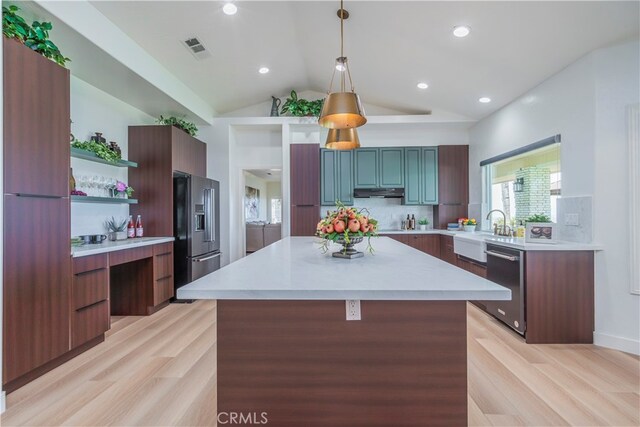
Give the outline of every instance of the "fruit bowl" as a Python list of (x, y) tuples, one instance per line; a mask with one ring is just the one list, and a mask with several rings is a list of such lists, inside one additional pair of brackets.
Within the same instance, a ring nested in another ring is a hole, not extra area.
[(373, 249), (370, 243), (370, 238), (377, 235), (377, 221), (369, 216), (369, 212), (365, 209), (359, 209), (352, 207), (346, 207), (338, 201), (336, 204), (338, 209), (334, 211), (328, 211), (326, 216), (318, 223), (317, 228), (316, 235), (323, 239), (322, 248), (325, 253), (329, 250), (330, 241), (343, 246), (341, 251), (333, 253), (333, 257), (350, 259), (362, 257), (364, 254), (355, 250), (354, 245), (362, 242), (366, 236), (368, 240), (367, 249), (373, 254)]

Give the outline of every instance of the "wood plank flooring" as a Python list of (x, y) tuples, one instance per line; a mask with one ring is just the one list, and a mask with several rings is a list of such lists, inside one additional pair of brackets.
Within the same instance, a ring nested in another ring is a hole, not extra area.
[[(152, 316), (112, 318), (112, 327), (105, 342), (7, 396), (7, 410), (0, 418), (1, 426), (214, 426), (216, 416), (216, 360), (215, 301), (200, 301), (190, 305), (174, 303)], [(472, 305), (468, 305), (469, 393), (469, 426), (640, 426), (640, 360), (635, 356), (591, 345), (528, 345), (514, 333)]]

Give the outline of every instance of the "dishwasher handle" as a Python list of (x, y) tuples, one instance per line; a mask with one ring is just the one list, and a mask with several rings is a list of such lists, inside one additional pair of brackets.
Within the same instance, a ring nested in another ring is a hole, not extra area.
[(485, 254), (513, 262), (516, 262), (520, 260), (520, 256), (514, 256), (506, 255), (502, 253), (490, 250), (484, 250)]

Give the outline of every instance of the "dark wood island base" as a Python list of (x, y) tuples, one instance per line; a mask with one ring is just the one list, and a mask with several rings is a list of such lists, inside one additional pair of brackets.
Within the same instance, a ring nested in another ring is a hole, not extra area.
[(218, 415), (223, 418), (233, 416), (251, 421), (242, 425), (268, 420), (267, 425), (281, 427), (336, 427), (467, 426), (467, 410), (466, 301), (361, 301), (362, 321), (346, 321), (345, 301), (218, 300), (217, 323)]

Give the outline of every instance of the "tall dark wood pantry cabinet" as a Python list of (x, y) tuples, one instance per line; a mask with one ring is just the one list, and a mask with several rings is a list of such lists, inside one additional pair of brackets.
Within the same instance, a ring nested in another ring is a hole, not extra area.
[(70, 80), (69, 71), (17, 42), (3, 38), (4, 77), (3, 82), (4, 193), (3, 310), (3, 388), (9, 392), (37, 375), (37, 371), (70, 350), (70, 311), (69, 301), (71, 277), (69, 181), (70, 155)]

